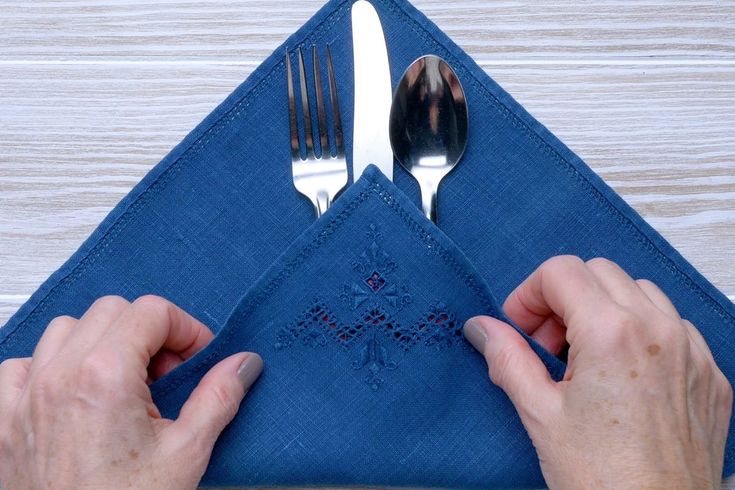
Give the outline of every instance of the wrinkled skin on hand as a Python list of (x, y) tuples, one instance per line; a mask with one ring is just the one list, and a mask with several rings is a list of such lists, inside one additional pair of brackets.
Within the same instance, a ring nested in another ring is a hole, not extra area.
[(7, 360), (0, 365), (0, 480), (5, 490), (24, 489), (144, 488), (167, 489), (195, 489), (207, 466), (213, 446), (219, 434), (235, 415), (246, 391), (262, 369), (262, 360), (256, 354), (240, 353), (223, 360), (209, 371), (186, 403), (176, 421), (163, 419), (152, 400), (149, 384), (193, 355), (208, 343), (213, 335), (204, 325), (168, 301), (154, 296), (145, 296), (131, 303), (120, 297), (105, 297), (95, 302), (81, 318), (58, 317), (49, 324), (31, 358)]
[(732, 402), (732, 387), (717, 366), (708, 347), (698, 330), (680, 315), (667, 296), (651, 281), (631, 279), (619, 266), (602, 258), (584, 262), (569, 256), (552, 258), (541, 266), (508, 297), (503, 308), (510, 319), (547, 349), (557, 354), (568, 344), (568, 368), (562, 382), (554, 382), (535, 353), (511, 326), (490, 317), (475, 317), (465, 325), (465, 336), (486, 356), (491, 380), (508, 393), (538, 453), (546, 482), (552, 489), (615, 488), (719, 488)]

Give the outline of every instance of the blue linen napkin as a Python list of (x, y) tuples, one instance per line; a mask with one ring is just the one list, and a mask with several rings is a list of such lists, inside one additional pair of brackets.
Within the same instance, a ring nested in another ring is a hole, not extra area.
[[(154, 399), (165, 417), (174, 418), (204, 373), (223, 358), (245, 349), (261, 353), (267, 367), (234, 421), (220, 437), (203, 483), (218, 486), (249, 485), (373, 485), (478, 488), (514, 483), (524, 487), (542, 482), (533, 448), (507, 396), (488, 382), (485, 362), (464, 339), (461, 329), (467, 318), (482, 313), (504, 318), (485, 282), (453, 242), (421, 215), (421, 211), (372, 165), (329, 211), (294, 242), (246, 293), (217, 337), (200, 353), (152, 387)], [(562, 378), (565, 365), (529, 339), (555, 379)], [(503, 448), (501, 453), (486, 449), (493, 447)]]
[[(535, 455), (517, 419), (500, 393), (488, 383), (476, 354), (465, 350), (454, 336), (449, 347), (426, 354), (446, 340), (430, 345), (418, 325), (453, 324), (481, 310), (499, 315), (490, 294), (502, 299), (544, 259), (563, 253), (611, 258), (634, 277), (651, 279), (662, 287), (683, 315), (700, 328), (725, 376), (735, 380), (735, 307), (577, 157), (496, 84), (431, 22), (404, 0), (374, 0), (386, 34), (394, 85), (405, 67), (421, 54), (434, 53), (446, 59), (462, 80), (469, 105), (470, 142), (461, 163), (443, 182), (438, 201), (439, 230), (416, 216), (408, 201), (419, 204), (417, 184), (399, 167), (395, 168), (395, 187), (372, 172), (337, 201), (336, 208), (316, 224), (310, 202), (292, 187), (283, 46), (273, 54), (130, 192), (77, 251), (0, 330), (0, 359), (29, 355), (49, 321), (58, 314), (81, 315), (99, 295), (118, 294), (131, 299), (150, 292), (169, 298), (220, 333), (207, 352), (255, 346), (265, 349), (266, 372), (250, 400), (217, 447), (205, 482), (243, 484), (332, 483), (474, 487), (540, 485), (542, 481)], [(334, 265), (323, 277), (301, 270), (298, 290), (276, 293), (312, 301), (264, 305), (242, 315), (256, 288), (293, 255), (306, 236), (329, 229), (328, 223), (356, 194), (377, 184), (411, 217), (417, 228), (393, 223), (376, 201), (369, 199), (328, 239), (314, 241), (314, 257), (331, 257)], [(352, 130), (352, 46), (349, 13), (352, 0), (332, 0), (285, 43), (290, 47), (331, 44), (349, 154)], [(418, 247), (406, 238), (418, 228), (435, 239), (479, 286), (476, 294), (461, 298), (441, 286), (442, 279), (456, 281), (431, 254), (420, 261), (411, 255)], [(209, 361), (201, 354), (153, 387), (165, 413), (175, 414), (181, 399)], [(353, 254), (370, 254), (373, 241), (391, 256), (396, 269), (371, 270)], [(284, 395), (297, 387), (290, 381), (278, 388), (276, 375), (286, 373), (287, 358), (306, 368), (296, 377), (305, 388), (296, 400)], [(401, 326), (397, 343), (366, 343), (372, 332), (389, 332), (386, 322)], [(735, 472), (735, 428), (731, 425), (725, 456), (724, 476)], [(376, 294), (404, 309), (370, 314), (367, 308)], [(275, 424), (260, 427), (265, 408), (293, 415)], [(474, 363), (477, 380), (468, 374), (456, 383), (447, 383), (453, 368), (469, 374)], [(459, 418), (453, 399), (472, 400)], [(387, 225), (360, 212), (370, 208), (389, 221)], [(436, 290), (436, 304), (412, 291)], [(448, 376), (429, 386), (424, 376), (433, 372)], [(555, 375), (559, 364), (539, 350)], [(341, 335), (319, 333), (334, 322)], [(337, 431), (331, 418), (352, 421)], [(487, 439), (474, 434), (474, 428), (488, 430)], [(350, 398), (360, 402), (342, 414)], [(268, 460), (267, 469), (247, 462)]]

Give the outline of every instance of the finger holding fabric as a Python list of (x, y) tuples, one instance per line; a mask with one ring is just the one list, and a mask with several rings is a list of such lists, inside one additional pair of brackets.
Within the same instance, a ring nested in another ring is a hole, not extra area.
[(556, 352), (559, 345), (569, 344), (568, 369), (562, 382), (552, 382), (539, 358), (511, 325), (488, 317), (475, 317), (465, 325), (465, 335), (486, 358), (491, 380), (506, 392), (515, 406), (537, 450), (546, 482), (552, 488), (717, 488), (721, 479), (724, 450), (732, 404), (732, 388), (715, 364), (703, 338), (692, 324), (682, 319), (664, 293), (651, 282), (631, 279), (619, 266), (602, 258), (584, 262), (575, 257), (555, 257), (543, 264), (510, 295), (504, 306), (507, 316), (538, 342)]
[[(51, 322), (30, 359), (5, 361), (0, 367), (0, 402), (3, 416), (0, 425), (0, 482), (5, 489), (38, 488), (195, 488), (205, 470), (214, 444), (219, 434), (235, 415), (242, 399), (262, 370), (262, 361), (256, 353), (240, 353), (224, 359), (206, 374), (176, 421), (162, 419), (154, 403), (147, 383), (194, 355), (211, 340), (212, 334), (204, 325), (172, 303), (160, 297), (146, 296), (131, 303), (119, 297), (107, 297), (97, 301), (79, 320), (62, 316)], [(156, 359), (167, 359), (156, 365)]]

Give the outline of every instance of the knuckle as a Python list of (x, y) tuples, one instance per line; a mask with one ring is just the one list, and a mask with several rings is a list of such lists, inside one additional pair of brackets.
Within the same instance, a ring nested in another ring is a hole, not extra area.
[(1, 362), (0, 363), (0, 373), (8, 372), (9, 371), (14, 370), (16, 365), (18, 361), (17, 359), (11, 358), (12, 359), (7, 359)]
[(610, 260), (604, 257), (596, 257), (587, 261), (586, 264), (590, 268), (602, 270), (619, 269), (618, 265)]
[(555, 273), (564, 272), (573, 269), (579, 268), (584, 266), (584, 261), (579, 257), (571, 255), (558, 255), (547, 260), (539, 267), (545, 272), (553, 274)]
[(214, 399), (217, 403), (220, 409), (219, 412), (223, 421), (231, 421), (235, 416), (239, 407), (239, 400), (232, 391), (221, 385), (214, 385), (212, 389)]
[(636, 283), (640, 286), (652, 288), (657, 289), (659, 289), (657, 285), (653, 282), (651, 280), (645, 279), (636, 279)]
[(637, 332), (641, 325), (640, 319), (634, 314), (626, 309), (618, 308), (613, 311), (609, 312), (607, 316), (607, 329), (610, 333), (625, 337), (625, 338)]
[(678, 322), (671, 321), (669, 318), (653, 318), (642, 325), (650, 331), (655, 342), (662, 349), (666, 349), (667, 354), (673, 354), (673, 360), (684, 363), (688, 357), (692, 357), (693, 349), (697, 349), (696, 357), (702, 357), (706, 362), (706, 358), (692, 342), (686, 329), (682, 328)]
[(76, 319), (67, 315), (63, 315), (53, 318), (46, 329), (57, 328), (64, 328), (71, 327), (75, 325), (77, 321)]
[(140, 311), (144, 311), (146, 316), (155, 315), (159, 317), (163, 317), (170, 316), (172, 303), (162, 297), (154, 295), (145, 295), (136, 299), (133, 303), (133, 308)]
[(97, 349), (85, 357), (79, 364), (76, 376), (76, 388), (83, 393), (105, 394), (114, 393), (118, 390), (121, 385), (124, 378), (125, 367), (118, 364), (116, 354), (101, 349)]
[(709, 384), (716, 379), (716, 376), (714, 367), (706, 356), (700, 352), (698, 347), (692, 345), (690, 348), (689, 358), (692, 365), (693, 369), (701, 380)]
[[(656, 345), (661, 346), (662, 342), (668, 342), (665, 338), (661, 340), (654, 340), (646, 325), (646, 321), (637, 314), (625, 308), (615, 307), (606, 311), (600, 315), (601, 321), (595, 331), (595, 335), (599, 347), (609, 350), (623, 350), (633, 352), (639, 350), (641, 345), (646, 349), (650, 345)], [(644, 342), (643, 339), (649, 339), (651, 342)]]
[(123, 309), (129, 305), (129, 302), (121, 296), (113, 295), (108, 295), (99, 298), (95, 300), (90, 309), (115, 310)]
[(722, 395), (724, 400), (728, 405), (732, 405), (733, 397), (733, 389), (731, 384), (724, 374), (718, 369), (716, 377), (717, 379), (716, 383)]
[(723, 394), (723, 402), (724, 406), (728, 408), (730, 412), (732, 411), (733, 403), (733, 391), (732, 387), (728, 384), (728, 386)]
[(513, 345), (509, 343), (499, 348), (491, 362), (489, 373), (491, 380), (497, 385), (502, 387), (506, 385), (508, 378), (513, 369), (515, 361), (515, 350)]
[(168, 308), (169, 301), (159, 296), (151, 294), (147, 294), (139, 297), (132, 304), (138, 307), (155, 308), (159, 308), (163, 309)]
[(693, 343), (686, 329), (682, 329), (680, 325), (669, 322), (661, 322), (661, 325), (666, 325), (661, 330), (659, 337), (662, 344), (672, 346), (675, 350), (683, 355), (689, 354), (693, 349), (697, 349), (698, 358), (699, 356), (707, 364), (709, 364), (709, 360), (701, 350)]

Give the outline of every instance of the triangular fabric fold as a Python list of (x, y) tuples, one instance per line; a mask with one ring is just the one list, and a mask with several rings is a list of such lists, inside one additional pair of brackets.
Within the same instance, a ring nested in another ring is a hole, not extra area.
[[(81, 315), (98, 296), (117, 294), (131, 299), (145, 294), (160, 294), (190, 312), (226, 339), (227, 331), (248, 335), (251, 328), (280, 338), (245, 338), (247, 345), (271, 346), (274, 360), (314, 345), (308, 368), (332, 374), (329, 390), (311, 393), (298, 402), (287, 396), (293, 386), (273, 387), (268, 397), (269, 359), (256, 396), (262, 397), (262, 404), (244, 404), (244, 419), (277, 402), (302, 408), (302, 419), (248, 434), (246, 441), (233, 428), (220, 443), (207, 475), (208, 482), (258, 484), (321, 483), (488, 487), (542, 484), (535, 453), (506, 401), (497, 399), (497, 413), (509, 420), (488, 444), (482, 448), (473, 432), (485, 416), (481, 398), (496, 395), (474, 353), (452, 348), (434, 352), (419, 369), (392, 360), (403, 344), (411, 344), (405, 355), (417, 355), (411, 366), (420, 365), (421, 350), (411, 350), (414, 344), (431, 349), (446, 342), (440, 335), (430, 347), (424, 334), (412, 337), (421, 324), (449, 324), (447, 309), (452, 309), (455, 320), (476, 312), (480, 304), (461, 303), (470, 299), (436, 297), (436, 304), (407, 302), (408, 277), (395, 282), (398, 268), (419, 272), (416, 283), (427, 284), (436, 273), (399, 253), (395, 269), (387, 268), (383, 252), (393, 243), (390, 229), (363, 215), (359, 224), (345, 221), (345, 229), (384, 236), (334, 250), (335, 274), (368, 274), (359, 280), (328, 284), (337, 298), (311, 297), (326, 286), (315, 277), (292, 292), (292, 301), (284, 306), (299, 305), (288, 322), (266, 328), (264, 317), (259, 324), (234, 326), (245, 295), (310, 231), (327, 225), (314, 222), (312, 205), (292, 187), (284, 49), (330, 44), (343, 116), (347, 155), (351, 153), (353, 111), (351, 0), (331, 0), (165, 157), (114, 209), (79, 249), (0, 330), (0, 360), (30, 355), (49, 321), (59, 315)], [(394, 86), (405, 68), (420, 55), (435, 53), (448, 61), (462, 82), (469, 106), (469, 145), (459, 166), (443, 181), (438, 197), (439, 231), (455, 253), (467, 258), (464, 265), (500, 301), (538, 265), (555, 254), (576, 254), (585, 259), (602, 256), (617, 262), (633, 277), (653, 280), (701, 331), (724, 375), (735, 381), (735, 306), (703, 277), (580, 159), (530, 115), (422, 14), (404, 0), (373, 0), (385, 30)], [(443, 452), (421, 439), (411, 439), (411, 430), (427, 422), (393, 415), (378, 401), (397, 384), (424, 383), (425, 373), (441, 372), (442, 366), (476, 363), (477, 404), (467, 407), (463, 426), (448, 408), (455, 393), (449, 384), (438, 384), (431, 398), (401, 399), (401, 414), (410, 406), (435, 413), (429, 441), (443, 435), (447, 446)], [(325, 397), (348, 398), (367, 389), (372, 395), (353, 407), (362, 418), (340, 432), (324, 433), (332, 446), (295, 437), (330, 419)], [(382, 310), (371, 316), (368, 308), (377, 294), (384, 298), (385, 309), (404, 307), (389, 316), (400, 325), (399, 336), (384, 352), (376, 342), (363, 350), (371, 322), (389, 332)], [(418, 204), (418, 186), (402, 168), (395, 166), (394, 182), (382, 184), (410, 215)], [(275, 452), (252, 457), (275, 462), (272, 469), (248, 467), (245, 454), (238, 454), (239, 447), (254, 451), (253, 440)], [(162, 382), (189, 385), (200, 374), (187, 367), (203, 361), (201, 355)], [(735, 424), (731, 424), (723, 471), (726, 477), (735, 471)], [(173, 412), (185, 390), (156, 395)], [(482, 451), (493, 453), (492, 469), (469, 464)], [(354, 458), (352, 473), (343, 468), (340, 449)], [(438, 230), (416, 219), (417, 227), (434, 237)], [(364, 326), (341, 310), (360, 311)], [(358, 431), (366, 426), (372, 441), (360, 440)], [(368, 174), (364, 182), (380, 182), (380, 175)], [(462, 447), (466, 459), (441, 459), (457, 456)], [(424, 467), (411, 467), (405, 461), (426, 463)], [(229, 465), (240, 461), (250, 472)], [(302, 306), (297, 300), (306, 298), (313, 302)], [(372, 384), (366, 380), (374, 363)], [(411, 454), (389, 450), (395, 445)]]
[[(302, 234), (245, 295), (214, 341), (196, 356), (152, 386), (155, 401), (166, 417), (173, 418), (207, 370), (230, 354), (252, 350), (262, 355), (267, 367), (235, 419), (220, 437), (203, 484), (215, 486), (246, 485), (354, 485), (483, 488), (506, 485), (509, 481), (522, 486), (543, 484), (534, 451), (515, 411), (504, 393), (488, 381), (486, 363), (461, 335), (462, 326), (469, 317), (483, 313), (504, 318), (487, 285), (457, 247), (419, 212), (418, 208), (372, 165), (323, 217)], [(555, 379), (562, 379), (565, 365), (530, 340)], [(502, 448), (501, 452), (473, 450), (494, 446)]]

